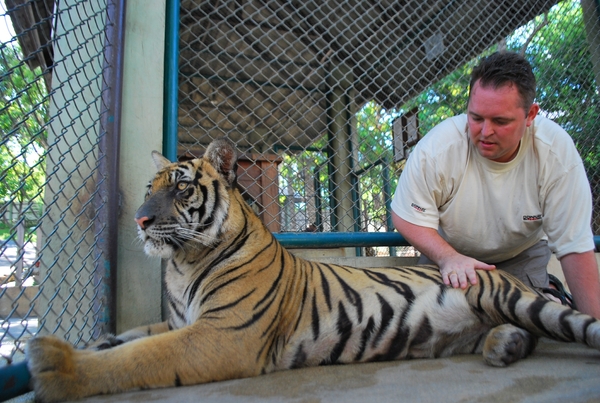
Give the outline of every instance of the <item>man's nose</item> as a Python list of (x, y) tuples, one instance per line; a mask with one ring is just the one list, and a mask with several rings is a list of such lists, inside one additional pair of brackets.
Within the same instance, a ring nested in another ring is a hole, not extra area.
[(484, 120), (482, 124), (482, 128), (481, 131), (482, 135), (487, 137), (494, 133), (494, 128), (492, 123), (488, 121)]

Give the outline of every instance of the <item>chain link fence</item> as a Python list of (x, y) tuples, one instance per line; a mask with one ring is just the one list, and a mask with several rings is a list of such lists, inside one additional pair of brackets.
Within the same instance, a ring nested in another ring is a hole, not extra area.
[[(186, 1), (181, 2), (180, 34), (178, 143), (180, 155), (199, 155), (211, 140), (224, 135), (235, 141), (244, 154), (239, 176), (248, 198), (272, 232), (346, 232), (393, 232), (388, 206), (405, 158), (416, 141), (444, 118), (466, 111), (469, 72), (481, 57), (501, 48), (523, 53), (532, 63), (539, 81), (538, 101), (543, 111), (568, 129), (585, 159), (598, 204), (598, 91), (589, 44), (599, 40), (586, 36), (586, 24), (580, 1), (535, 1), (513, 2), (470, 1), (394, 2), (334, 1), (313, 2), (255, 1)], [(368, 248), (362, 254), (389, 254), (389, 250)], [(594, 219), (594, 231), (600, 233), (600, 220)]]
[[(599, 105), (597, 80), (600, 76), (598, 15), (595, 0), (498, 2), (486, 1), (375, 2), (359, 1), (255, 1), (181, 0), (179, 23), (178, 92), (177, 153), (181, 159), (201, 155), (210, 140), (227, 135), (241, 151), (238, 178), (246, 199), (273, 232), (391, 232), (389, 202), (410, 147), (440, 120), (465, 111), (469, 71), (480, 57), (500, 48), (523, 52), (533, 65), (539, 81), (538, 101), (544, 113), (563, 125), (575, 139), (588, 171), (595, 199), (594, 232), (600, 234)], [(116, 191), (109, 171), (116, 157), (114, 134), (119, 95), (114, 73), (121, 45), (113, 33), (124, 10), (110, 0), (5, 0), (0, 3), (0, 132), (0, 224), (0, 354), (7, 363), (13, 360), (27, 338), (38, 332), (57, 333), (74, 343), (85, 343), (112, 326), (110, 267), (114, 268), (111, 221), (117, 218)], [(357, 251), (365, 255), (401, 253), (397, 250), (371, 247)]]
[(0, 3), (0, 321), (0, 357), (7, 363), (20, 358), (26, 340), (38, 332), (57, 334), (76, 344), (86, 342), (110, 328), (109, 305), (105, 267), (110, 258), (107, 254), (106, 239), (109, 235), (109, 213), (107, 168), (111, 111), (114, 91), (111, 79), (114, 48), (111, 42), (115, 24), (113, 3), (101, 0), (71, 1), (37, 0), (5, 0)]

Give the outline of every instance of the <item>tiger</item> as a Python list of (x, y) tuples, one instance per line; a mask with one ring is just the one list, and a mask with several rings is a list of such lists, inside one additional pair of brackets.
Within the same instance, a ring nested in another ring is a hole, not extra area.
[(504, 367), (532, 354), (539, 337), (578, 343), (600, 350), (600, 320), (550, 301), (504, 271), (477, 271), (478, 282), (464, 290), (445, 285), (436, 266), (407, 266), (363, 269), (304, 260), (285, 249), (244, 200), (236, 184), (237, 152), (232, 142), (224, 138), (212, 141), (201, 158), (173, 163), (156, 151), (151, 154), (158, 171), (148, 186), (144, 201), (135, 214), (139, 237), (147, 255), (166, 259), (165, 286), (170, 315), (167, 321), (134, 329), (117, 336), (107, 336), (92, 348), (76, 349), (69, 343), (53, 336), (35, 337), (28, 342), (26, 355), (37, 401), (53, 402), (138, 389), (173, 387), (257, 376), (278, 371), (311, 366), (425, 358), (446, 357), (459, 354), (482, 354), (484, 361), (491, 366)]

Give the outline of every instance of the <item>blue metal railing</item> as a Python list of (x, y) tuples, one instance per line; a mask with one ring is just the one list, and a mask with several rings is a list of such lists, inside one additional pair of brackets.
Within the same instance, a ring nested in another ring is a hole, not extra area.
[[(352, 247), (371, 247), (380, 246), (384, 247), (395, 246), (412, 246), (403, 236), (396, 232), (328, 232), (326, 233), (278, 233), (274, 234), (276, 239), (285, 247), (292, 248), (329, 248)], [(596, 251), (600, 251), (600, 234), (593, 237)]]
[(397, 246), (411, 246), (403, 236), (396, 232), (325, 232), (323, 233), (278, 233), (274, 234), (276, 239), (285, 247), (290, 248), (328, 248), (351, 247)]

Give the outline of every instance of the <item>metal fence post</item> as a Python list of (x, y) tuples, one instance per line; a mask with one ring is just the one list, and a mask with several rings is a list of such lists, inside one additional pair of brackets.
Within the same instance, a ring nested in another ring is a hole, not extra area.
[(98, 181), (98, 190), (96, 204), (98, 218), (95, 222), (97, 242), (96, 247), (97, 251), (96, 266), (94, 273), (94, 286), (100, 288), (96, 294), (93, 311), (97, 322), (94, 337), (107, 332), (116, 333), (116, 306), (118, 219), (119, 201), (119, 150), (121, 115), (122, 73), (126, 1), (118, 0), (108, 4), (104, 56), (103, 82), (102, 101), (105, 109), (101, 119), (101, 138), (99, 144), (99, 176), (103, 179)]

